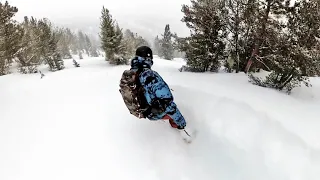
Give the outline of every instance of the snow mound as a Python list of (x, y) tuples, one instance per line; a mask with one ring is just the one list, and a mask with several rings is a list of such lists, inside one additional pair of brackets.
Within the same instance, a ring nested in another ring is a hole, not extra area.
[[(221, 179), (314, 179), (320, 175), (320, 151), (311, 147), (298, 136), (287, 129), (278, 121), (271, 117), (265, 112), (261, 112), (253, 109), (249, 104), (225, 97), (216, 97), (211, 94), (201, 93), (180, 87), (174, 87), (176, 99), (188, 99), (184, 101), (177, 100), (183, 112), (186, 116), (196, 120), (195, 126), (201, 130), (196, 141), (193, 144), (194, 156), (202, 156), (202, 162), (196, 163), (198, 166), (205, 165), (200, 168), (213, 172), (207, 178), (211, 177)], [(189, 107), (185, 108), (186, 101), (191, 102), (193, 103)], [(191, 107), (202, 107), (196, 109)]]

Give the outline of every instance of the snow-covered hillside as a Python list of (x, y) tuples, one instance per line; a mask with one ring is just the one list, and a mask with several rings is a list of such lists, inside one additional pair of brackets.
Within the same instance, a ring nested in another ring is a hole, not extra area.
[(192, 144), (185, 144), (176, 131), (163, 121), (154, 122), (135, 118), (129, 114), (121, 98), (118, 86), (121, 74), (128, 66), (111, 67), (101, 58), (87, 58), (79, 61), (81, 68), (72, 67), (72, 61), (66, 61), (66, 69), (59, 72), (45, 72), (45, 77), (41, 80), (39, 74), (23, 75), (16, 73), (0, 77), (0, 180), (7, 180), (129, 180), (295, 180), (320, 180), (320, 79), (312, 79), (313, 88), (298, 88), (289, 96), (276, 91), (251, 85), (244, 74), (208, 73), (190, 73), (177, 71), (184, 62), (180, 60), (170, 61), (155, 59), (154, 69), (159, 72), (171, 87), (177, 103), (191, 127), (198, 129), (198, 136)]

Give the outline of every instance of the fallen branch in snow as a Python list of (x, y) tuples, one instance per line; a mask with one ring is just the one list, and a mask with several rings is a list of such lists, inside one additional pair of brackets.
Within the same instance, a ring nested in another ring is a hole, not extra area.
[(261, 63), (270, 71), (272, 70), (263, 62), (261, 57), (257, 55), (256, 56), (256, 60)]

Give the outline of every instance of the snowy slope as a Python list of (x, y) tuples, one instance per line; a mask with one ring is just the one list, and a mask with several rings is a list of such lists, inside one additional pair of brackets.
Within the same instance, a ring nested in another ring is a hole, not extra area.
[(67, 61), (65, 70), (53, 73), (45, 72), (45, 77), (41, 80), (39, 74), (26, 75), (14, 74), (0, 77), (0, 180), (87, 180), (125, 179), (150, 180), (299, 180), (318, 180), (320, 176), (320, 123), (319, 119), (320, 95), (320, 79), (313, 79), (313, 88), (300, 88), (295, 90), (291, 96), (272, 90), (250, 85), (244, 74), (234, 74), (190, 73), (177, 71), (184, 62), (180, 60), (170, 61), (155, 59), (154, 69), (159, 72), (172, 88), (177, 103), (187, 120), (189, 125), (200, 130), (197, 138), (193, 143), (188, 145), (182, 142), (177, 132), (170, 128), (169, 123), (160, 121), (156, 122), (137, 119), (129, 114), (118, 91), (119, 76), (128, 66), (111, 67), (101, 58), (87, 58), (79, 61), (81, 68), (74, 68), (71, 61)]

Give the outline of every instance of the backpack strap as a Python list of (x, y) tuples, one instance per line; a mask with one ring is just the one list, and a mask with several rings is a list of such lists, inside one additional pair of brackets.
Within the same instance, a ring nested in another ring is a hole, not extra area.
[(139, 75), (146, 69), (144, 68), (133, 69), (131, 68), (135, 73), (136, 90), (137, 97), (138, 103), (139, 101), (140, 109), (145, 113), (143, 113), (144, 115), (148, 114), (149, 105), (145, 97), (145, 90), (140, 81)]

